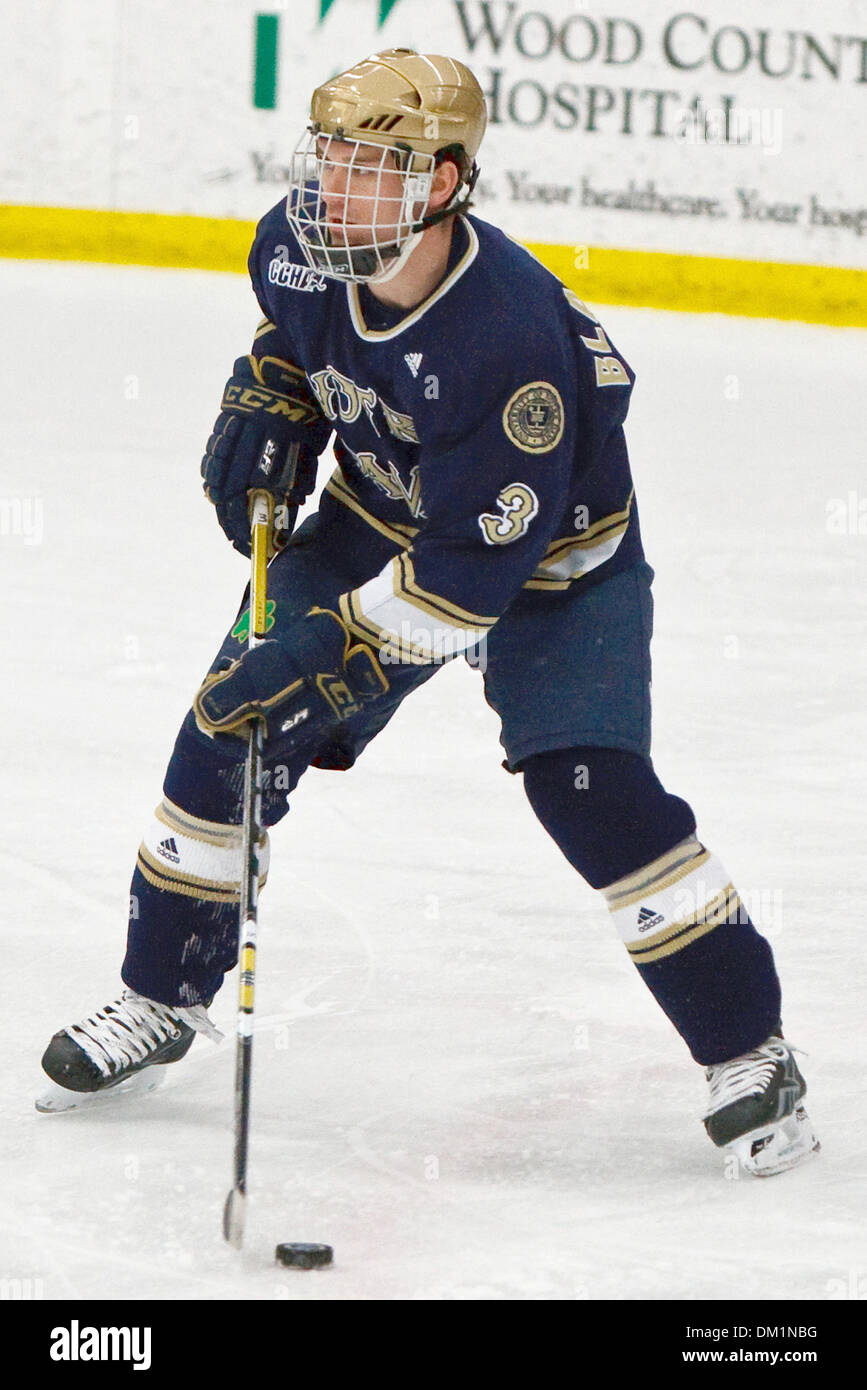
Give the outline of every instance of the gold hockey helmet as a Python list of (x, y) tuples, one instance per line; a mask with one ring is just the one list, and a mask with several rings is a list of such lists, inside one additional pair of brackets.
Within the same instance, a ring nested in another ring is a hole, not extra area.
[[(471, 70), (458, 60), (439, 55), (420, 54), (410, 49), (390, 49), (370, 56), (318, 87), (312, 95), (310, 125), (292, 160), (287, 215), (309, 265), (331, 278), (358, 281), (390, 279), (401, 268), (427, 227), (466, 208), (478, 175), (475, 158), (485, 131), (487, 118), (484, 94)], [(355, 179), (346, 200), (361, 187), (361, 169), (367, 178), (376, 174), (376, 193), (364, 198), (366, 238), (361, 235), (359, 221), (336, 217), (321, 194), (331, 178)], [(455, 163), (459, 178), (449, 203), (429, 212), (430, 191), (435, 167), (447, 159)], [(397, 172), (402, 178), (397, 192), (385, 193), (388, 181)]]
[(461, 147), (470, 163), (475, 159), (485, 131), (487, 118), (485, 99), (479, 83), (469, 68), (458, 60), (439, 55), (424, 55), (409, 49), (390, 49), (371, 56), (317, 88), (311, 102), (311, 122), (324, 133), (411, 149), (433, 155), (445, 149)]

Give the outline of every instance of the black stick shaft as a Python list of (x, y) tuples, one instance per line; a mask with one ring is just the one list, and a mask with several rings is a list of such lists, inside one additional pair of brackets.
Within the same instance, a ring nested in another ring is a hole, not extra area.
[[(243, 850), (240, 902), (239, 958), (240, 970), (234, 1105), (234, 1146), (233, 1185), (224, 1207), (223, 1230), (225, 1238), (236, 1248), (241, 1248), (244, 1230), (251, 1100), (252, 1056), (260, 845), (262, 841), (262, 795), (264, 732), (259, 720), (251, 724), (246, 762), (243, 809)], [(256, 493), (253, 498), (249, 644), (252, 649), (265, 638), (267, 623), (267, 563), (273, 503), (267, 493)]]

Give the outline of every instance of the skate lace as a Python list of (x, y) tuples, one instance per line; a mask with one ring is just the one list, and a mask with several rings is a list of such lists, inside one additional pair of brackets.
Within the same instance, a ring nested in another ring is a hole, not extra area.
[(799, 1050), (782, 1040), (770, 1039), (765, 1043), (745, 1054), (708, 1068), (706, 1074), (709, 1085), (709, 1102), (706, 1116), (728, 1105), (745, 1098), (762, 1095), (772, 1081), (777, 1065), (787, 1060), (790, 1054)]
[(163, 1043), (180, 1036), (179, 1015), (183, 1010), (173, 1009), (126, 990), (122, 996), (68, 1030), (90, 1059), (106, 1075), (114, 1075), (126, 1065), (143, 1061)]
[(190, 1027), (217, 1043), (225, 1037), (224, 1033), (217, 1028), (207, 1014), (206, 1006), (200, 1004), (193, 1006), (178, 1006), (174, 1011), (179, 1018)]

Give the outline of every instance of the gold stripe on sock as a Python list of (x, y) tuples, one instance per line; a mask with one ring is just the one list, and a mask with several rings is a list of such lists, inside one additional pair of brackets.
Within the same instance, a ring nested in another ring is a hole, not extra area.
[(171, 829), (195, 839), (223, 848), (240, 848), (242, 836), (242, 827), (217, 823), (195, 817), (174, 804), (167, 798), (163, 798), (161, 805), (157, 807), (155, 813), (157, 818)]
[(710, 854), (693, 834), (655, 860), (610, 885), (602, 890), (610, 909), (614, 912), (638, 896), (647, 896), (650, 890), (648, 885), (655, 885), (657, 879), (664, 877), (667, 873), (685, 863), (694, 868), (700, 856)]
[(717, 927), (725, 924), (741, 905), (741, 900), (731, 883), (724, 890), (697, 912), (662, 930), (646, 940), (626, 947), (635, 965), (644, 965), (680, 951)]

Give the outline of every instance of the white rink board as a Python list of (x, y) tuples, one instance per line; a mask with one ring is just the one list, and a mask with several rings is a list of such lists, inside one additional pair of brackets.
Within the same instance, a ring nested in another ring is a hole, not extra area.
[[(867, 10), (858, 0), (789, 0), (785, 5), (757, 6), (754, 0), (697, 1), (686, 10), (659, 0), (538, 0), (396, 0), (381, 25), (378, 0), (300, 0), (268, 6), (244, 0), (34, 0), (4, 7), (0, 20), (0, 50), (8, 55), (0, 104), (4, 133), (0, 164), (0, 202), (256, 219), (283, 194), (287, 156), (304, 124), (311, 87), (375, 49), (408, 45), (461, 58), (475, 70), (488, 96), (492, 124), (483, 149), (478, 210), (523, 240), (859, 267), (867, 266)], [(263, 10), (280, 16), (276, 107), (264, 111), (253, 106), (254, 16)]]

